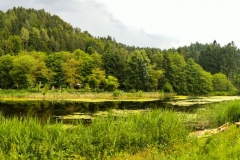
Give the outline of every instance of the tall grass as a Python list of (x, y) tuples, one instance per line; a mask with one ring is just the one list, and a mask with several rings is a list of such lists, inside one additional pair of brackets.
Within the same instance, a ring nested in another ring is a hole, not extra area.
[[(175, 148), (175, 152), (171, 152), (171, 154), (165, 152), (165, 153), (157, 151), (154, 156), (158, 158), (155, 159), (177, 159), (182, 160), (203, 159), (205, 160), (220, 159), (226, 160), (231, 159), (239, 159), (240, 155), (240, 129), (235, 126), (236, 125), (231, 125), (229, 129), (227, 131), (214, 135), (208, 137), (200, 138), (195, 138), (193, 137), (188, 140), (183, 146), (182, 144), (177, 148)], [(148, 159), (152, 159), (152, 155), (148, 154)], [(128, 157), (130, 160), (131, 155)]]
[(203, 121), (208, 122), (210, 128), (211, 127), (217, 127), (227, 122), (231, 122), (230, 123), (239, 121), (240, 119), (240, 100), (235, 100), (231, 101), (218, 103), (215, 103), (206, 105), (203, 109), (199, 109), (197, 112), (198, 117), (198, 121)]
[(36, 118), (15, 118), (7, 119), (0, 115), (0, 156), (4, 159), (68, 159), (78, 159), (82, 158), (91, 159), (101, 159), (113, 156), (118, 153), (125, 152), (132, 154), (137, 153), (138, 151), (148, 147), (153, 146), (161, 150), (169, 148), (175, 144), (183, 143), (187, 138), (188, 132), (184, 127), (180, 119), (174, 112), (158, 110), (143, 114), (134, 114), (127, 117), (123, 115), (117, 118), (110, 114), (107, 118), (96, 118), (91, 125), (87, 126), (80, 123), (77, 126), (65, 128), (62, 123), (40, 125), (42, 124)]
[(20, 98), (29, 97), (31, 95), (36, 93), (33, 93), (26, 90), (20, 90), (8, 89), (6, 90), (0, 90), (0, 98), (13, 98), (11, 97)]
[[(203, 138), (199, 138), (188, 136), (189, 132), (183, 124), (184, 116), (182, 118), (179, 114), (172, 111), (158, 110), (153, 110), (143, 114), (137, 113), (127, 116), (123, 114), (117, 118), (110, 112), (107, 118), (99, 117), (95, 119), (90, 125), (85, 125), (79, 122), (77, 125), (67, 127), (63, 124), (57, 122), (53, 124), (47, 123), (42, 125), (37, 118), (27, 118), (29, 117), (19, 118), (15, 117), (11, 118), (6, 118), (0, 114), (0, 159), (92, 159), (108, 159), (117, 158), (130, 159), (134, 157), (139, 160), (141, 155), (148, 159), (238, 159), (240, 155), (240, 129), (233, 125), (226, 131), (222, 133)], [(208, 105), (204, 108), (197, 111), (197, 118), (208, 122), (214, 126), (219, 126), (226, 122), (233, 122), (239, 120), (240, 110), (240, 100)]]

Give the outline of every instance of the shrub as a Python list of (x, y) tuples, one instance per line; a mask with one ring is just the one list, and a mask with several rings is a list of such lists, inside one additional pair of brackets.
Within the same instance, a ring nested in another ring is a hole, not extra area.
[(121, 93), (121, 91), (119, 90), (115, 90), (113, 93), (113, 97), (119, 97)]
[(164, 92), (173, 92), (173, 88), (171, 84), (168, 82), (166, 82), (163, 88)]
[(144, 91), (140, 90), (139, 91), (135, 93), (137, 97), (143, 97), (143, 92)]

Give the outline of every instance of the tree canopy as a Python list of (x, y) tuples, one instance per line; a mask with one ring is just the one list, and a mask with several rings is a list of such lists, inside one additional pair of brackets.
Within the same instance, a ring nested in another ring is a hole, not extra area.
[(39, 83), (57, 87), (64, 86), (72, 87), (76, 84), (81, 84), (97, 90), (101, 89), (108, 91), (112, 91), (118, 88), (122, 90), (140, 90), (149, 91), (164, 90), (170, 92), (175, 92), (181, 94), (206, 94), (212, 91), (229, 91), (239, 89), (240, 85), (240, 51), (232, 41), (224, 46), (219, 45), (216, 40), (209, 44), (193, 43), (189, 46), (186, 46), (164, 50), (157, 48), (142, 48), (134, 46), (129, 46), (116, 42), (115, 38), (110, 36), (104, 37), (94, 37), (87, 31), (83, 31), (79, 28), (75, 28), (65, 22), (58, 16), (49, 14), (43, 10), (27, 9), (20, 7), (15, 7), (5, 12), (0, 12), (0, 88), (27, 88), (36, 86)]

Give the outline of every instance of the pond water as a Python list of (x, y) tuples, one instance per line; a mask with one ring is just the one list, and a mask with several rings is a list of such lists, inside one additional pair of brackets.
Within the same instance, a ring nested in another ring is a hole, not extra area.
[(173, 101), (173, 99), (164, 99), (166, 100), (148, 101), (144, 102), (124, 101), (118, 101), (96, 102), (84, 102), (62, 101), (6, 101), (0, 102), (0, 112), (6, 117), (11, 117), (15, 116), (20, 117), (24, 116), (33, 117), (38, 117), (42, 122), (46, 122), (50, 117), (50, 120), (61, 119), (65, 122), (70, 122), (74, 119), (78, 119), (91, 120), (94, 116), (99, 115), (106, 115), (106, 111), (110, 111), (110, 110), (114, 111), (114, 114), (119, 114), (122, 110), (131, 112), (138, 111), (142, 112), (153, 109), (160, 109), (158, 108), (169, 109), (180, 111), (191, 112), (195, 108), (200, 105), (196, 105), (193, 107), (180, 107), (176, 105), (172, 105), (172, 104), (167, 102)]

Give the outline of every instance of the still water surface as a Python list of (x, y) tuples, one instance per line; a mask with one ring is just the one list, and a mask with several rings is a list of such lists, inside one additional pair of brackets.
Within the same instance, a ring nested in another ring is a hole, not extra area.
[(83, 102), (61, 101), (17, 101), (0, 102), (0, 112), (6, 117), (11, 117), (15, 116), (20, 117), (36, 117), (43, 122), (46, 122), (49, 118), (52, 120), (66, 116), (79, 114), (84, 115), (90, 116), (94, 114), (112, 110), (138, 110), (145, 111), (149, 110), (162, 108), (163, 109), (173, 109), (171, 110), (190, 112), (198, 106), (192, 107), (184, 107), (174, 106), (166, 102), (173, 101), (169, 99), (167, 100), (148, 101), (144, 102), (124, 101), (119, 101), (111, 102), (113, 101), (103, 102)]

